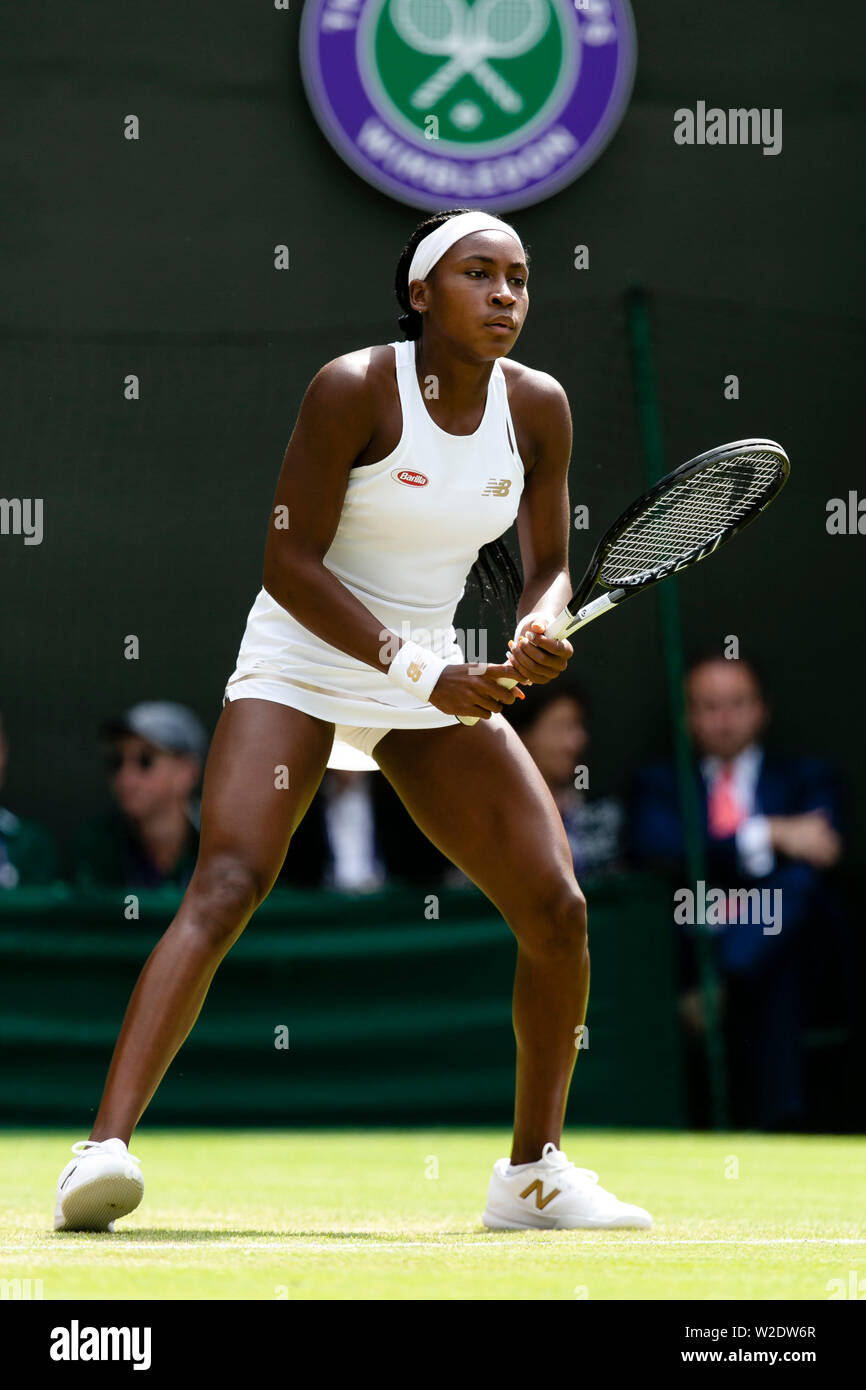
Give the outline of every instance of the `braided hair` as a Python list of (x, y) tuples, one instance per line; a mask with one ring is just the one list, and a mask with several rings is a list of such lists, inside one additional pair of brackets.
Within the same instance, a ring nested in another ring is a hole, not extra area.
[[(482, 598), (492, 595), (505, 624), (510, 629), (516, 621), (516, 612), (523, 585), (520, 573), (503, 541), (499, 538), (482, 546), (470, 572), (477, 585)], [(458, 207), (436, 213), (419, 224), (412, 233), (398, 261), (395, 277), (395, 291), (398, 303), (404, 312), (398, 317), (398, 324), (406, 340), (421, 339), (423, 327), (423, 315), (411, 306), (409, 298), (409, 270), (417, 245), (439, 226), (453, 217), (477, 209)], [(434, 266), (427, 279), (436, 274)]]

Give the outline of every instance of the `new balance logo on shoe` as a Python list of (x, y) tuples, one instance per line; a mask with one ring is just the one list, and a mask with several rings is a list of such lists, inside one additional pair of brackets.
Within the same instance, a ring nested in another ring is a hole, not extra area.
[(535, 1193), (535, 1205), (538, 1210), (542, 1210), (559, 1194), (560, 1190), (555, 1188), (547, 1197), (543, 1197), (543, 1185), (540, 1179), (536, 1179), (533, 1183), (528, 1186), (524, 1191), (520, 1193), (521, 1198), (529, 1198), (534, 1191)]

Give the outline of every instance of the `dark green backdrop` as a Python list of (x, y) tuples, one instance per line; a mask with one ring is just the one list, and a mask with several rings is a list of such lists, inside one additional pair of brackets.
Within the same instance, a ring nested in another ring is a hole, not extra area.
[[(426, 897), (418, 888), (393, 890), (352, 901), (332, 892), (273, 892), (219, 970), (200, 1019), (147, 1111), (149, 1123), (287, 1124), (510, 1123), (513, 1117), (515, 1049), (510, 1007), (516, 950), (512, 933), (478, 890), (443, 890), (436, 920), (425, 915)], [(0, 1124), (77, 1122), (94, 1115), (123, 1010), (142, 964), (177, 907), (178, 893), (143, 893), (139, 923), (124, 921), (122, 895), (105, 892), (71, 896), (48, 889), (0, 895)], [(665, 884), (641, 876), (600, 883), (593, 897), (593, 994), (566, 1117), (571, 1124), (680, 1127), (687, 1119), (675, 1007), (674, 945), (669, 928), (669, 896)]]
[[(345, 350), (398, 337), (391, 286), (398, 253), (420, 214), (365, 185), (328, 147), (307, 107), (297, 68), (299, 10), (230, 0), (120, 7), (102, 0), (74, 7), (51, 0), (5, 14), (6, 89), (2, 159), (10, 194), (1, 237), (5, 294), (0, 319), (0, 373), (4, 386), (0, 495), (45, 498), (45, 536), (41, 547), (0, 536), (0, 703), (14, 744), (4, 801), (66, 833), (104, 794), (92, 735), (98, 717), (141, 698), (168, 697), (191, 703), (212, 727), (259, 577), (264, 533), (276, 474), (307, 382), (320, 364)], [(862, 462), (856, 445), (864, 366), (860, 117), (862, 7), (636, 0), (639, 58), (634, 98), (620, 131), (595, 166), (567, 190), (512, 217), (533, 252), (532, 310), (514, 356), (555, 374), (568, 389), (576, 422), (571, 501), (588, 503), (594, 533), (643, 482), (622, 321), (622, 292), (635, 281), (651, 291), (669, 466), (720, 441), (760, 433), (781, 439), (791, 454), (794, 477), (778, 507), (733, 547), (680, 582), (687, 641), (719, 643), (730, 633), (765, 660), (777, 694), (776, 742), (828, 753), (850, 774), (860, 749), (863, 537), (826, 535), (825, 502), (862, 484)], [(575, 665), (597, 698), (592, 776), (599, 791), (621, 783), (635, 763), (666, 744), (667, 720), (654, 598), (581, 635)], [(769, 158), (753, 147), (685, 148), (673, 144), (674, 109), (697, 103), (783, 108), (783, 153)], [(141, 376), (142, 400), (123, 401), (126, 374)], [(290, 246), (291, 270), (273, 270), (274, 244)], [(141, 636), (141, 660), (122, 659), (127, 633)], [(572, 247), (590, 246), (590, 270), (572, 269)], [(457, 626), (478, 622), (474, 594), (467, 594)], [(725, 374), (740, 376), (741, 400), (723, 400)], [(121, 138), (127, 113), (142, 121), (137, 144)], [(588, 554), (587, 534), (574, 532), (575, 569)], [(863, 827), (863, 780), (849, 777)]]

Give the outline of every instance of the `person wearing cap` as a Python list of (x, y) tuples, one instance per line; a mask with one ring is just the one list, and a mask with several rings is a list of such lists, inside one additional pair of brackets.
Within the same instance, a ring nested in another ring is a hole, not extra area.
[[(385, 776), (424, 835), (483, 891), (516, 939), (516, 970), (510, 1000), (517, 1048), (511, 1154), (494, 1161), (481, 1221), (494, 1230), (648, 1227), (651, 1215), (602, 1188), (597, 1173), (569, 1161), (559, 1147), (590, 987), (585, 905), (554, 797), (502, 709), (563, 673), (574, 648), (545, 629), (570, 599), (568, 472), (573, 431), (566, 392), (553, 376), (507, 359), (528, 312), (528, 255), (515, 228), (484, 210), (457, 208), (436, 213), (416, 226), (397, 263), (395, 282), (404, 339), (351, 351), (321, 367), (307, 389), (278, 480), (265, 551), (262, 589), (253, 602), (209, 753), (204, 782), (200, 857), (178, 913), (145, 965), (128, 1008), (89, 1140), (79, 1141), (56, 1191), (55, 1228), (109, 1230), (142, 1199), (143, 1177), (127, 1146), (135, 1127), (198, 1016), (214, 973), (276, 881), (293, 837), (328, 767), (359, 767)], [(452, 622), (470, 574), (499, 597), (512, 642), (499, 660), (488, 660), (485, 638), (464, 654)], [(524, 582), (501, 537), (517, 522)], [(343, 266), (346, 291), (366, 268)]]
[[(51, 884), (60, 878), (59, 859), (55, 840), (48, 830), (36, 822), (21, 817), (5, 806), (0, 805), (0, 892), (19, 887), (33, 887)], [(0, 713), (0, 790), (3, 785), (9, 753), (9, 742)]]
[(193, 795), (199, 781), (208, 739), (203, 725), (190, 709), (172, 702), (158, 701), (137, 704), (120, 717), (106, 720), (100, 729), (112, 804), (111, 809), (82, 826), (73, 845), (71, 879), (76, 887), (115, 887), (137, 889), (186, 886), (194, 870), (199, 848), (199, 806)]

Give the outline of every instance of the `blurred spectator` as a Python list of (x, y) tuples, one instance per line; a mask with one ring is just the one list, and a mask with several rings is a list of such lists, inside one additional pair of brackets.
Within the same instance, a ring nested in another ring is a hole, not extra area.
[[(22, 887), (44, 885), (59, 879), (58, 855), (55, 843), (49, 832), (37, 823), (23, 819), (0, 804), (0, 890)], [(0, 714), (0, 791), (2, 789), (9, 752), (9, 745), (2, 719)]]
[[(844, 919), (826, 874), (841, 857), (839, 793), (834, 773), (824, 760), (803, 756), (771, 757), (761, 744), (770, 713), (763, 682), (751, 662), (712, 655), (692, 662), (685, 681), (688, 728), (699, 759), (699, 799), (706, 850), (707, 888), (762, 890), (762, 903), (779, 904), (781, 929), (766, 931), (763, 914), (728, 909), (727, 920), (712, 928), (722, 987), (732, 1125), (776, 1130), (804, 1128), (805, 1119), (803, 1042), (808, 1003), (817, 1001), (819, 973), (843, 1016), (846, 1011), (840, 983), (845, 944)], [(631, 834), (636, 865), (668, 872), (677, 886), (689, 884), (675, 765), (666, 763), (645, 768), (636, 778)], [(700, 1041), (704, 1025), (694, 926), (679, 926), (682, 1006), (695, 1123), (705, 1123), (706, 1080)]]
[(172, 702), (145, 702), (135, 706), (120, 718), (107, 721), (101, 728), (110, 793), (114, 804), (109, 811), (85, 824), (77, 835), (73, 851), (72, 882), (79, 887), (155, 888), (165, 885), (186, 887), (197, 860), (199, 837), (199, 802), (192, 797), (200, 778), (208, 740), (205, 728), (191, 710)]
[(566, 674), (547, 684), (526, 688), (526, 699), (505, 708), (506, 717), (518, 733), (549, 787), (559, 810), (570, 846), (576, 876), (598, 876), (621, 869), (624, 814), (622, 806), (615, 798), (594, 796), (589, 789), (588, 771), (584, 760), (590, 741), (587, 723), (590, 704), (585, 691)]
[(293, 837), (276, 886), (302, 889), (327, 887), (346, 892), (368, 892), (390, 885), (419, 885), (433, 891), (443, 884), (451, 866), (414, 823), (383, 773), (330, 767)]
[(378, 850), (374, 805), (370, 780), (378, 774), (356, 770), (330, 769), (323, 780), (324, 814), (329, 850), (324, 876), (325, 885), (341, 891), (354, 892), (372, 891), (382, 887), (385, 880), (385, 868)]

